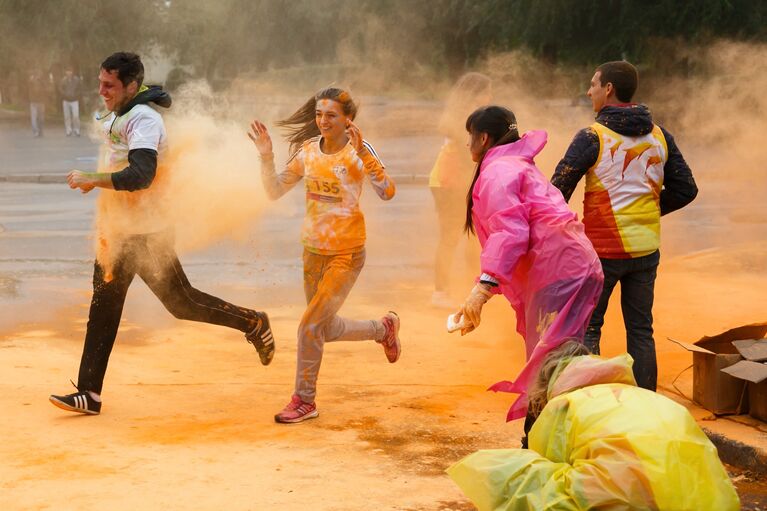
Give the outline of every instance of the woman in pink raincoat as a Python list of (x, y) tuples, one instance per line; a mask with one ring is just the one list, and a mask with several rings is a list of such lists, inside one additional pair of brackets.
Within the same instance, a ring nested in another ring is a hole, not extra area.
[[(547, 134), (543, 131), (530, 131), (520, 138), (514, 114), (503, 106), (480, 107), (467, 118), (466, 127), (471, 136), (469, 149), (477, 168), (467, 199), (466, 232), (476, 232), (481, 245), (481, 276), (462, 306), (456, 319), (464, 324), (461, 334), (465, 334), (479, 326), (482, 306), (495, 294), (503, 294), (515, 310), (518, 332), (525, 339), (527, 363), (514, 382), (499, 382), (491, 390), (521, 394), (508, 412), (507, 421), (525, 416), (527, 408), (526, 389), (537, 373), (542, 360), (548, 352), (568, 339), (582, 339), (592, 312), (601, 293), (603, 278), (600, 262), (576, 214), (569, 209), (560, 191), (551, 185), (532, 161), (546, 144)], [(526, 434), (535, 419), (528, 415), (524, 425)]]

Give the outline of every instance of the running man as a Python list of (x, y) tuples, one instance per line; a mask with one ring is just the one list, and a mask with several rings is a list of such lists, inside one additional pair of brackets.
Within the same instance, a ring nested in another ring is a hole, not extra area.
[(254, 120), (248, 134), (260, 153), (262, 178), (268, 196), (275, 201), (304, 178), (306, 193), (306, 213), (302, 235), (304, 250), (304, 289), (308, 305), (298, 328), (297, 366), (294, 396), (285, 408), (274, 417), (277, 423), (296, 423), (319, 416), (315, 401), (318, 376), (325, 342), (374, 340), (381, 344), (389, 363), (399, 360), (401, 350), (398, 335), (400, 321), (395, 313), (389, 312), (379, 320), (349, 320), (337, 315), (364, 265), (366, 236), (364, 218), (359, 206), (359, 198), (366, 175), (381, 200), (389, 200), (395, 195), (395, 187), (371, 145), (363, 139), (361, 131), (353, 122), (357, 112), (357, 106), (347, 91), (337, 88), (327, 88), (312, 96), (297, 112), (277, 125), (288, 128), (291, 156), (283, 172), (276, 174), (271, 138), (264, 124)]
[(240, 330), (258, 351), (262, 365), (268, 365), (274, 356), (274, 341), (266, 314), (234, 305), (192, 288), (174, 251), (172, 228), (162, 209), (166, 201), (167, 166), (165, 162), (167, 143), (162, 116), (149, 103), (168, 108), (172, 99), (160, 86), (143, 86), (144, 68), (138, 54), (119, 52), (108, 57), (101, 65), (99, 76), (99, 92), (110, 114), (102, 125), (105, 139), (99, 173), (72, 171), (67, 177), (70, 188), (86, 193), (97, 187), (102, 189), (98, 202), (97, 221), (98, 246), (93, 279), (93, 292), (76, 393), (49, 396), (53, 404), (65, 410), (93, 415), (99, 414), (102, 406), (101, 393), (109, 357), (115, 341), (127, 292), (135, 274), (140, 277), (173, 315), (178, 318), (221, 325)]

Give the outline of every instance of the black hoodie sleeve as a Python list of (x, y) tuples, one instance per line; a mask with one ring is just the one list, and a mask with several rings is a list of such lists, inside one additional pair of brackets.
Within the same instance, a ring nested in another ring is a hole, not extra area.
[(141, 148), (128, 151), (128, 156), (129, 166), (122, 170), (111, 174), (112, 183), (115, 190), (124, 191), (135, 191), (145, 189), (149, 187), (153, 181), (156, 174), (157, 164), (157, 151), (150, 149)]
[(550, 182), (561, 191), (566, 201), (569, 201), (579, 181), (596, 162), (599, 155), (599, 137), (592, 128), (585, 128), (577, 133), (555, 171)]
[(668, 157), (664, 167), (664, 181), (660, 196), (660, 202), (661, 216), (682, 208), (694, 200), (698, 193), (698, 189), (691, 171), (678, 148), (672, 135), (661, 127), (662, 132), (666, 140), (668, 151)]

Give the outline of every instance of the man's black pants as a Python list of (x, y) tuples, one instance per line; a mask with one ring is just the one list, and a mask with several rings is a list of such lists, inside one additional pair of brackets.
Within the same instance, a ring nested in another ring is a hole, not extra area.
[(653, 321), (652, 310), (654, 298), (654, 286), (661, 252), (657, 251), (649, 255), (631, 259), (601, 259), (604, 276), (604, 286), (601, 296), (592, 316), (584, 338), (584, 343), (595, 355), (600, 353), (599, 346), (604, 317), (612, 291), (617, 283), (621, 283), (621, 305), (627, 339), (627, 350), (634, 360), (633, 372), (639, 387), (655, 391), (657, 383), (657, 365), (653, 332)]
[(93, 278), (93, 293), (78, 380), (78, 390), (101, 393), (104, 378), (110, 354), (114, 345), (127, 291), (135, 275), (139, 276), (160, 300), (169, 312), (177, 318), (220, 325), (247, 332), (254, 328), (256, 311), (236, 306), (193, 288), (185, 274), (174, 250), (172, 237), (166, 233), (131, 236), (123, 242), (113, 268), (111, 281), (105, 281), (104, 268), (96, 261)]

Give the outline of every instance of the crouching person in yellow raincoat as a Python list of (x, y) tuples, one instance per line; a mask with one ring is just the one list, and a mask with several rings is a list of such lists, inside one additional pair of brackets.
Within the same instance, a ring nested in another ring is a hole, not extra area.
[(632, 371), (633, 359), (627, 354), (609, 359), (587, 354), (586, 347), (571, 341), (552, 351), (544, 361), (535, 386), (530, 393), (531, 411), (540, 413), (529, 434), (529, 450), (517, 449), (482, 450), (468, 456), (448, 469), (448, 474), (480, 510), (583, 510), (587, 509), (730, 510), (740, 509), (739, 499), (718, 457), (717, 451), (684, 407), (663, 396), (636, 386)]

